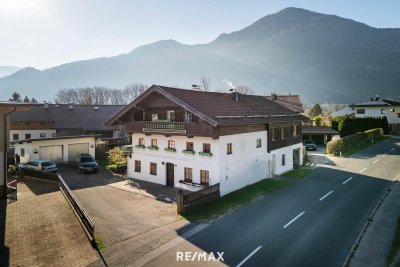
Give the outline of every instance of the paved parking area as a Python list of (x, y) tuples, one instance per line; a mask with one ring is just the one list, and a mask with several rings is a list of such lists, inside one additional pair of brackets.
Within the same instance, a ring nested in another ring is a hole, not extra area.
[(46, 182), (28, 178), (24, 178), (18, 184), (18, 200), (9, 204), (0, 211), (0, 215), (5, 222), (5, 230), (0, 228), (0, 239), (5, 243), (2, 250), (0, 246), (1, 266), (71, 266), (71, 262), (75, 266), (85, 266), (98, 260), (98, 254), (92, 247), (74, 213), (63, 195), (56, 184), (52, 182)]
[[(94, 222), (96, 230), (104, 241), (106, 248), (101, 251), (110, 265), (123, 265), (128, 264), (138, 257), (151, 250), (150, 242), (158, 244), (175, 237), (178, 230), (186, 226), (189, 222), (179, 219), (176, 213), (175, 196), (175, 189), (167, 187), (135, 180), (131, 182), (120, 176), (113, 175), (107, 170), (102, 168), (97, 174), (80, 174), (72, 167), (66, 165), (59, 168), (61, 175), (73, 191)], [(126, 262), (129, 257), (130, 262)]]
[(324, 145), (318, 145), (317, 151), (307, 151), (308, 159), (310, 162), (310, 164), (316, 164), (329, 165), (333, 166), (336, 165), (336, 164), (333, 157), (326, 155), (326, 146)]

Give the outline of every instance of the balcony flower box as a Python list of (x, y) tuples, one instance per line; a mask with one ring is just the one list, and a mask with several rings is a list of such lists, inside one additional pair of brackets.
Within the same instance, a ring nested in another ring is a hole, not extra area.
[(199, 155), (204, 156), (206, 156), (211, 157), (212, 155), (212, 153), (210, 152), (199, 152)]
[(157, 150), (160, 149), (156, 146), (147, 146), (147, 149), (152, 150)]
[(185, 154), (189, 154), (191, 155), (195, 154), (195, 151), (191, 150), (183, 150), (181, 151)]
[(176, 152), (176, 149), (174, 148), (164, 148), (164, 151), (171, 152)]
[(145, 146), (143, 145), (135, 145), (135, 148), (145, 149)]

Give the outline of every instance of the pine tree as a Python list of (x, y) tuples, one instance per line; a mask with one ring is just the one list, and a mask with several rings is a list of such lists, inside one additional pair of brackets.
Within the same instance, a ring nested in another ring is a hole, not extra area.
[(20, 94), (17, 92), (13, 92), (11, 98), (8, 100), (11, 102), (22, 102), (21, 94)]
[(26, 95), (23, 101), (25, 103), (30, 103), (30, 100), (28, 96)]
[(315, 104), (311, 109), (309, 113), (309, 115), (312, 119), (313, 118), (321, 114), (322, 114), (322, 110), (319, 104)]

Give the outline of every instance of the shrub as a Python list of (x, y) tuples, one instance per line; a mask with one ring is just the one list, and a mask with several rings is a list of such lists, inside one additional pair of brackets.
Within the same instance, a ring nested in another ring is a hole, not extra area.
[(387, 119), (386, 117), (380, 118), (374, 118), (368, 117), (366, 118), (349, 118), (344, 121), (342, 127), (340, 127), (340, 120), (339, 123), (339, 129), (342, 137), (347, 136), (353, 134), (357, 132), (362, 132), (371, 129), (378, 128), (382, 128), (385, 134), (389, 133), (389, 128)]
[(326, 150), (328, 154), (334, 154), (339, 153), (339, 150), (343, 152), (355, 146), (380, 137), (382, 136), (384, 132), (382, 128), (378, 128), (376, 129), (371, 129), (364, 132), (360, 132), (340, 138), (332, 140), (331, 141), (327, 143)]
[(321, 126), (321, 119), (322, 121), (321, 116), (315, 116), (313, 119), (313, 124), (316, 126)]
[(127, 164), (127, 160), (125, 155), (121, 149), (120, 147), (116, 147), (108, 151), (108, 158), (110, 165), (114, 165), (117, 167), (122, 166)]

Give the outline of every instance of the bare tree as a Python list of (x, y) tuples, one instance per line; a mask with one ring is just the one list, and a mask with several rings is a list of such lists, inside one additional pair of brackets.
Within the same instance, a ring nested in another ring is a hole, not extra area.
[(200, 84), (202, 88), (203, 91), (210, 91), (211, 89), (211, 85), (210, 78), (206, 76), (202, 76), (201, 78), (200, 76)]
[(134, 100), (145, 91), (146, 91), (148, 87), (146, 84), (138, 83), (132, 83), (134, 84), (129, 84), (126, 86), (125, 87), (123, 93), (126, 98), (127, 98), (127, 102), (130, 102)]
[(254, 90), (250, 87), (249, 86), (239, 85), (241, 86), (237, 86), (235, 89), (235, 91), (240, 93), (241, 94), (246, 94), (244, 95), (250, 94), (254, 94)]

